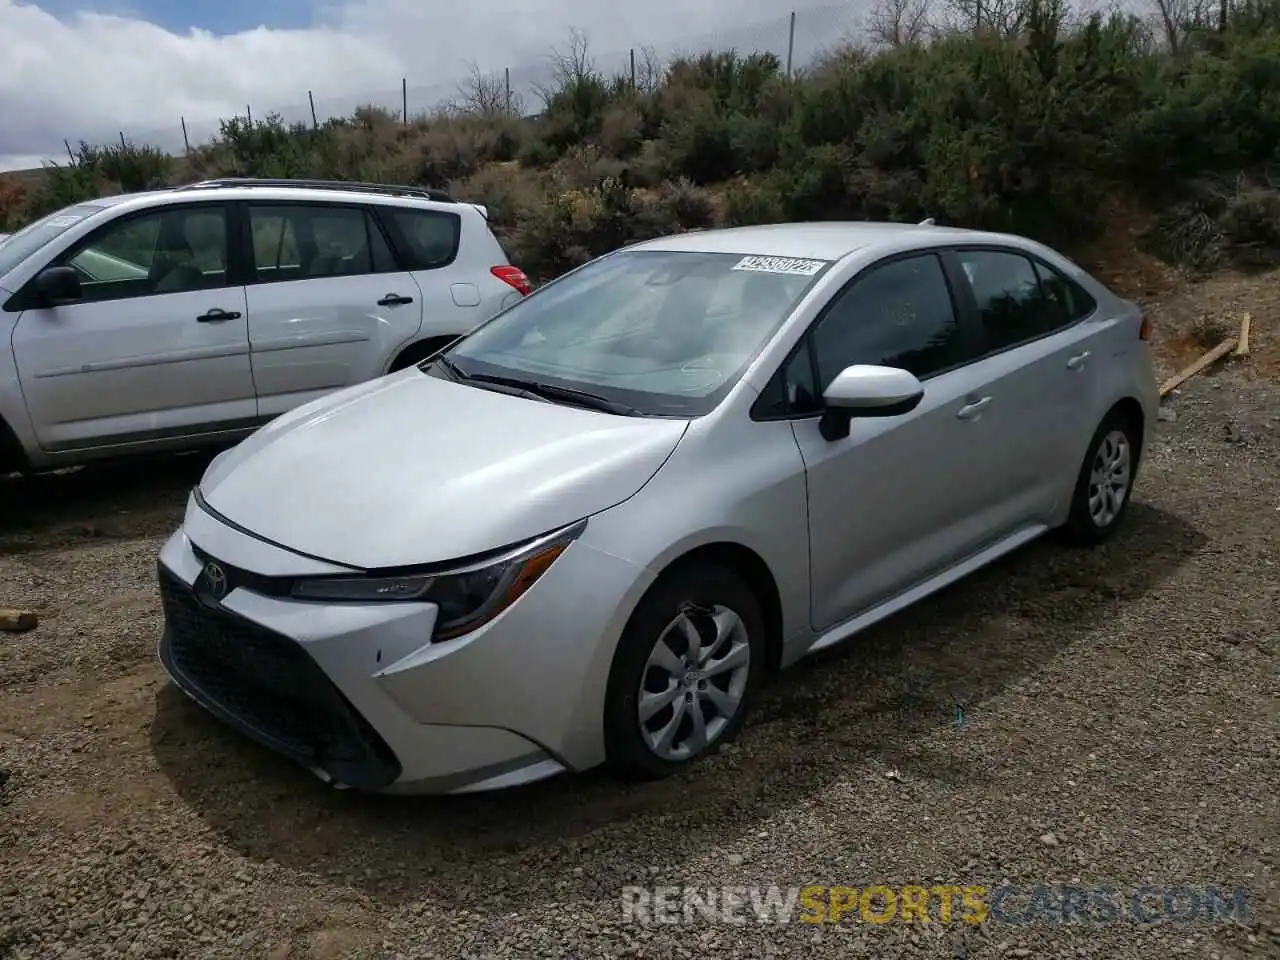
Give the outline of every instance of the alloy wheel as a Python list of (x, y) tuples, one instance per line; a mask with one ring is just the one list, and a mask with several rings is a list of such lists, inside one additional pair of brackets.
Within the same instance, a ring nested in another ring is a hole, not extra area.
[(696, 755), (718, 740), (741, 708), (750, 675), (751, 650), (746, 628), (739, 614), (722, 605), (703, 607), (687, 605), (659, 635), (642, 673), (636, 711), (642, 739), (652, 753), (667, 762), (681, 762)]

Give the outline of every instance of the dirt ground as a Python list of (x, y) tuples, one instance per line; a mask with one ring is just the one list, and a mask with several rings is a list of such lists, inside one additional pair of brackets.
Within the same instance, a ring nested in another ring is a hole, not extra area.
[[(1231, 360), (1171, 396), (1123, 534), (1093, 553), (1038, 542), (816, 661), (799, 666), (772, 685), (736, 746), (675, 781), (626, 788), (597, 775), (557, 779), (516, 792), (465, 798), (385, 799), (335, 792), (223, 728), (167, 686), (154, 654), (161, 623), (154, 583), (154, 561), (207, 457), (125, 464), (0, 484), (0, 604), (38, 609), (41, 625), (30, 634), (0, 634), (0, 842), (0, 958), (99, 958), (652, 957), (969, 957), (1228, 958), (1280, 956), (1280, 734), (1276, 661), (1280, 624), (1280, 274), (1183, 286), (1155, 274), (1134, 279), (1157, 324), (1165, 375), (1251, 311), (1253, 357)], [(641, 926), (622, 922), (623, 885), (884, 884), (1247, 888), (1248, 914), (1224, 921), (873, 924)]]

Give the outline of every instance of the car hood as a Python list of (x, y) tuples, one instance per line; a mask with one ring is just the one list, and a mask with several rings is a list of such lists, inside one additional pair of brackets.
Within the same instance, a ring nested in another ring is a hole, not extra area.
[(553, 530), (628, 499), (656, 473), (686, 431), (689, 421), (624, 417), (504, 394), (438, 379), (412, 369), (341, 391), (284, 414), (214, 461), (199, 484), (204, 502), (225, 519), (269, 541), (326, 561), (367, 569), (444, 562), (494, 550)]

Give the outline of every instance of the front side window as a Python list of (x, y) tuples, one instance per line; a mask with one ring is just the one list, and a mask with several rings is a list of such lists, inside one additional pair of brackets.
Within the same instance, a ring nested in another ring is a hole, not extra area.
[(72, 266), (81, 278), (83, 302), (94, 302), (129, 297), (194, 291), (222, 287), (226, 282), (227, 244), (226, 211), (220, 204), (193, 207), (163, 208), (138, 216), (128, 217), (111, 224), (59, 257), (59, 264)]
[(463, 374), (515, 377), (586, 391), (624, 403), (647, 415), (696, 416), (714, 409), (828, 266), (828, 262), (699, 252), (631, 251), (606, 256), (537, 291), (458, 343), (446, 356)]
[(818, 393), (819, 397), (841, 371), (853, 364), (882, 365), (904, 369), (923, 379), (972, 359), (939, 257), (932, 253), (895, 260), (872, 267), (839, 294), (812, 334), (819, 376)]
[(254, 204), (248, 207), (256, 282), (272, 282), (363, 275), (392, 269), (391, 253), (377, 227), (363, 208), (310, 204)]

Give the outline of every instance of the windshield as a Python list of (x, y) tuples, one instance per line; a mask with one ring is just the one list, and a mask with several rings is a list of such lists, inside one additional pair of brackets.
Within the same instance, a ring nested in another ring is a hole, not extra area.
[(11, 271), (46, 244), (85, 218), (105, 209), (102, 205), (88, 204), (79, 204), (64, 208), (34, 222), (10, 236), (0, 244), (0, 278)]
[(461, 374), (524, 379), (587, 392), (624, 404), (647, 416), (696, 416), (710, 411), (719, 403), (828, 265), (828, 261), (700, 252), (632, 251), (608, 255), (546, 286), (473, 332), (444, 355)]

